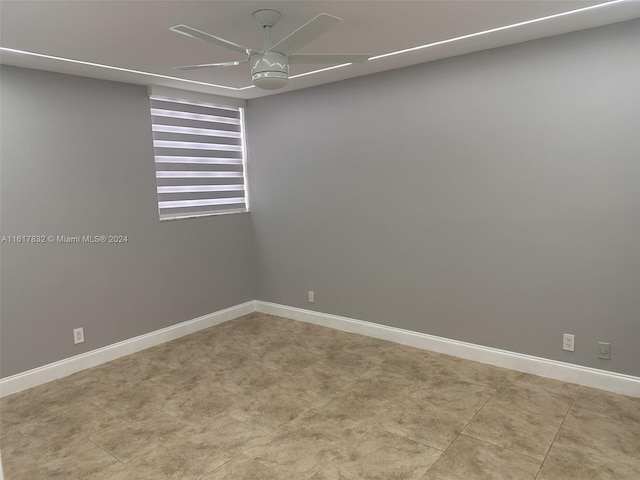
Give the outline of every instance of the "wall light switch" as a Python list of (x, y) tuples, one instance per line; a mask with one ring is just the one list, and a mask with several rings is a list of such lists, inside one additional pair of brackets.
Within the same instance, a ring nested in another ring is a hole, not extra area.
[(74, 340), (74, 344), (84, 343), (84, 335), (83, 328), (77, 328), (73, 330)]
[(606, 359), (609, 360), (610, 358), (610, 343), (606, 342), (598, 342), (598, 358), (602, 359)]

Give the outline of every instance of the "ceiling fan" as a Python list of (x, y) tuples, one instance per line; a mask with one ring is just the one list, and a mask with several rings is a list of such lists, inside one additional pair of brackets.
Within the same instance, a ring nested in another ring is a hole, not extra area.
[(253, 86), (271, 90), (282, 88), (288, 83), (289, 75), (289, 64), (319, 64), (336, 65), (340, 64), (364, 62), (369, 59), (371, 55), (323, 54), (295, 54), (303, 47), (325, 33), (339, 23), (343, 19), (327, 14), (320, 14), (275, 44), (271, 38), (271, 29), (277, 22), (281, 15), (278, 11), (267, 9), (262, 9), (254, 12), (253, 16), (260, 26), (264, 28), (266, 37), (261, 50), (254, 50), (185, 25), (179, 25), (169, 28), (174, 32), (204, 41), (246, 54), (247, 58), (243, 60), (174, 67), (183, 70), (188, 70), (205, 68), (234, 66), (244, 63), (250, 63)]

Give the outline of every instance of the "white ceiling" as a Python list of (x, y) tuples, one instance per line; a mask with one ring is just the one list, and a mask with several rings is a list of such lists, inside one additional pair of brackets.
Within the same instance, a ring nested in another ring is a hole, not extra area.
[[(297, 1), (235, 0), (231, 1), (151, 0), (122, 1), (108, 0), (0, 0), (0, 61), (6, 64), (126, 82), (167, 86), (247, 99), (287, 91), (457, 55), (640, 17), (640, 1), (625, 0), (602, 7), (409, 52), (293, 79), (285, 89), (272, 91), (250, 88), (237, 90), (251, 85), (248, 65), (192, 71), (179, 71), (172, 68), (179, 65), (218, 62), (241, 59), (241, 54), (171, 32), (169, 26), (184, 24), (252, 48), (260, 48), (264, 34), (251, 15), (256, 9), (271, 8), (282, 12), (282, 19), (272, 30), (276, 42), (321, 12), (341, 17), (344, 21), (333, 30), (308, 45), (299, 53), (358, 53), (378, 55), (445, 40), (600, 4), (608, 0), (542, 0), (354, 1)], [(292, 65), (291, 76), (326, 67), (315, 65)], [(69, 62), (61, 59), (70, 59), (138, 71), (138, 73)], [(13, 49), (57, 58), (50, 58), (7, 51)]]

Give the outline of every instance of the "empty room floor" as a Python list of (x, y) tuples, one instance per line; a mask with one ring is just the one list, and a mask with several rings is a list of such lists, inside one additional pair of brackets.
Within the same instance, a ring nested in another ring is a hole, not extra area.
[(255, 313), (2, 399), (0, 405), (2, 457), (6, 480), (72, 479), (119, 480), (171, 479), (236, 480), (371, 480), (491, 480), (640, 479), (640, 398), (622, 396), (316, 326)]

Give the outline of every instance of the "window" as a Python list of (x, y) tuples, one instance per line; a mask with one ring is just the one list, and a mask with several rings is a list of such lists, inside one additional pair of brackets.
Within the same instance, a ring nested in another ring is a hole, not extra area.
[(243, 108), (156, 95), (152, 92), (150, 96), (159, 216), (161, 220), (210, 215), (243, 212), (247, 211), (247, 201), (245, 175)]

